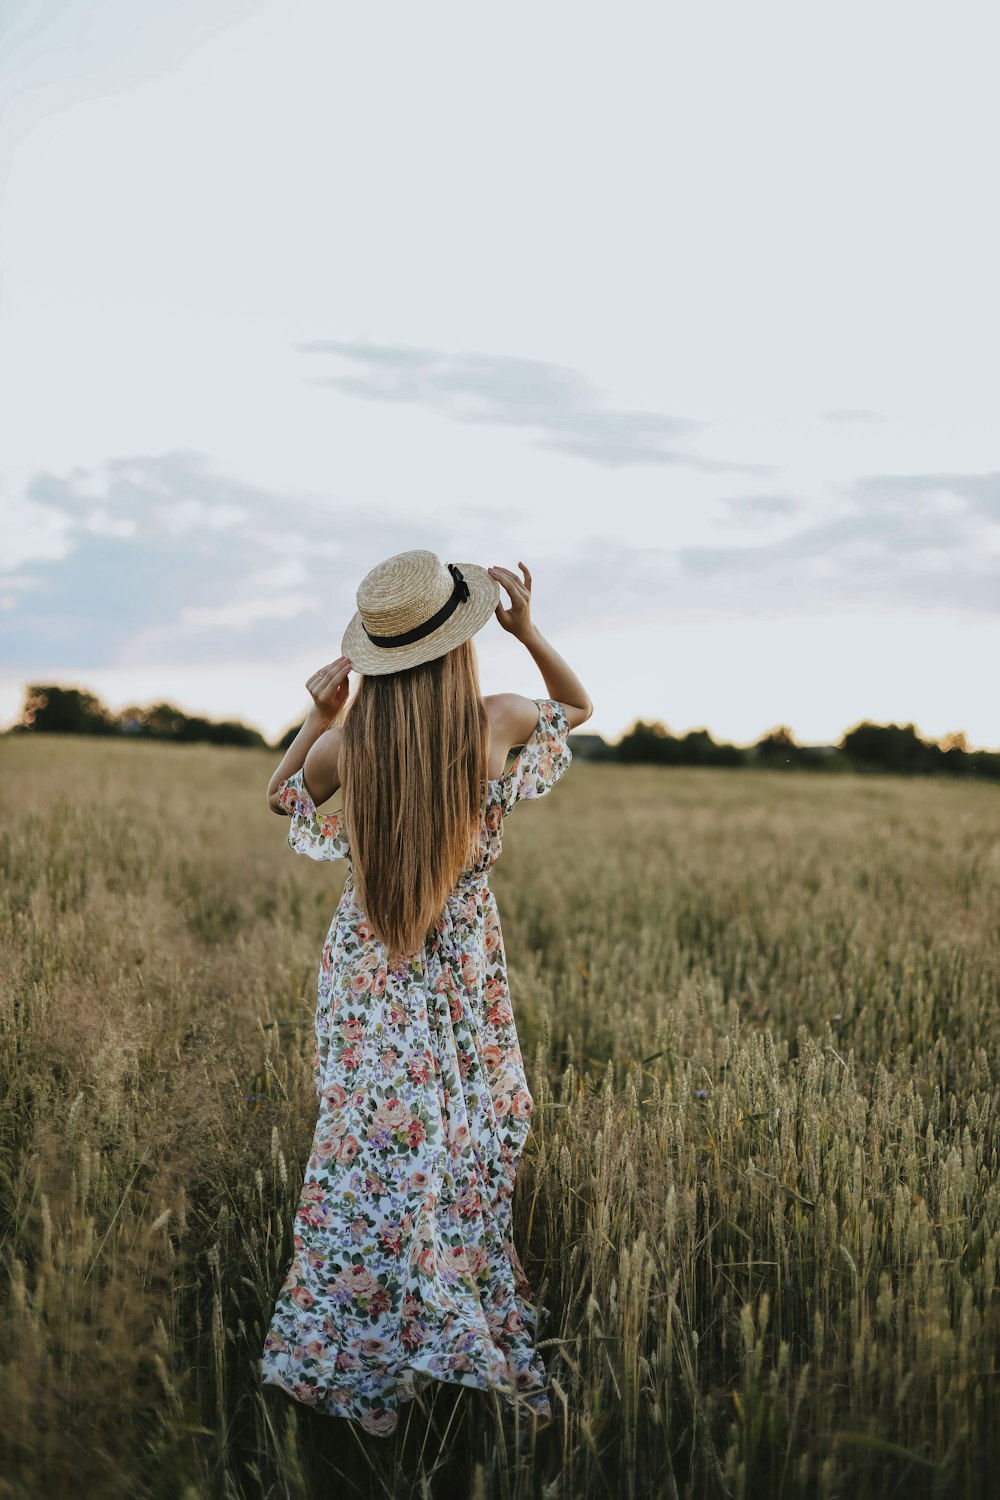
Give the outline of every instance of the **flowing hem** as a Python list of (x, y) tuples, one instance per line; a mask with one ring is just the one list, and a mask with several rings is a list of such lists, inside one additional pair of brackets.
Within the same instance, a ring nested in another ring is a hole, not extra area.
[(420, 1355), (398, 1368), (395, 1382), (373, 1399), (382, 1404), (364, 1404), (348, 1384), (336, 1390), (287, 1381), (274, 1369), (262, 1369), (260, 1380), (262, 1386), (281, 1390), (301, 1404), (327, 1415), (338, 1416), (358, 1422), (365, 1431), (377, 1436), (391, 1436), (397, 1429), (399, 1417), (398, 1407), (413, 1400), (435, 1383), (462, 1386), (496, 1393), (513, 1405), (523, 1404), (534, 1418), (552, 1420), (552, 1409), (544, 1387), (520, 1387), (508, 1376), (502, 1380), (491, 1380), (479, 1370), (444, 1369), (436, 1370), (427, 1367), (430, 1359), (442, 1357), (430, 1355), (421, 1360)]

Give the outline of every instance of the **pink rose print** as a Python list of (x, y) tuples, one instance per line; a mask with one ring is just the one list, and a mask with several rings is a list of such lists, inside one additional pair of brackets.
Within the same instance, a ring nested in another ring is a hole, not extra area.
[(379, 1237), (382, 1245), (392, 1256), (398, 1256), (402, 1249), (402, 1232), (399, 1226), (384, 1225), (379, 1233)]
[(409, 1109), (399, 1098), (393, 1098), (379, 1104), (374, 1113), (373, 1123), (389, 1130), (395, 1130), (406, 1124), (409, 1118)]
[(353, 1160), (356, 1155), (359, 1148), (359, 1142), (356, 1136), (352, 1134), (347, 1134), (341, 1143), (336, 1153), (336, 1159), (341, 1162), (349, 1162)]
[(369, 1271), (362, 1265), (353, 1264), (342, 1268), (336, 1279), (336, 1284), (349, 1291), (352, 1296), (359, 1297), (367, 1297), (373, 1292), (378, 1283)]
[(367, 1432), (379, 1435), (387, 1435), (395, 1430), (398, 1420), (398, 1413), (393, 1409), (382, 1407), (365, 1411), (361, 1416), (361, 1424)]
[(486, 1250), (476, 1246), (470, 1246), (467, 1250), (467, 1257), (470, 1273), (474, 1279), (480, 1279), (486, 1275), (489, 1267), (489, 1258)]
[(426, 1082), (429, 1075), (429, 1066), (426, 1058), (413, 1056), (409, 1061), (408, 1068), (411, 1077), (415, 1083), (422, 1084)]

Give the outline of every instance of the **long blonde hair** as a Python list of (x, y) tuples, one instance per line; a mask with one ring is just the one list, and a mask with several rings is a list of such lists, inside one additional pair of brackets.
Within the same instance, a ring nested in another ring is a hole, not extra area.
[(339, 767), (357, 898), (391, 962), (414, 951), (432, 930), (460, 873), (475, 859), (479, 843), (489, 752), (488, 720), (480, 694), (476, 652), (471, 639), (436, 659), (396, 673), (362, 676), (343, 722)]

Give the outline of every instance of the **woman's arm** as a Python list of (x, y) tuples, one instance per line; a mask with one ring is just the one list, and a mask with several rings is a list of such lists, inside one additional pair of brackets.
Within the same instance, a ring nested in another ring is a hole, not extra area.
[(343, 657), (312, 674), (306, 685), (314, 703), (305, 721), (269, 781), (267, 792), (268, 805), (276, 814), (285, 815), (278, 801), (278, 788), (282, 782), (308, 764), (308, 782), (306, 787), (317, 806), (329, 798), (339, 783), (336, 778), (336, 753), (339, 748), (340, 731), (333, 728), (334, 722), (347, 700), (350, 661)]
[[(577, 727), (591, 717), (593, 710), (592, 701), (576, 674), (530, 620), (531, 575), (526, 566), (518, 562), (524, 577), (520, 578), (509, 569), (492, 565), (487, 571), (506, 589), (511, 601), (509, 609), (498, 604), (496, 612), (500, 625), (524, 644), (539, 667), (549, 696), (561, 703), (571, 729)], [(530, 733), (532, 725), (524, 733)]]

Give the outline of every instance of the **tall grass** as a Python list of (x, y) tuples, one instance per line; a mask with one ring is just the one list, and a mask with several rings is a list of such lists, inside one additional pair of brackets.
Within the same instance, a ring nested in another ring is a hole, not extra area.
[(171, 1497), (548, 1497), (974, 1497), (996, 1494), (1000, 1469), (1000, 1183), (997, 1170), (1000, 793), (988, 785), (830, 776), (577, 765), (549, 800), (514, 813), (495, 878), (535, 1116), (515, 1195), (516, 1240), (547, 1316), (540, 1330), (556, 1421), (536, 1434), (488, 1394), (443, 1386), (408, 1407), (395, 1437), (378, 1439), (257, 1385), (256, 1362), (291, 1247), (292, 1219), (316, 1113), (310, 1066), (315, 970), (343, 871), (294, 858), (262, 797), (272, 759), (256, 752), (27, 737), (3, 741), (0, 830), (0, 1494)]

